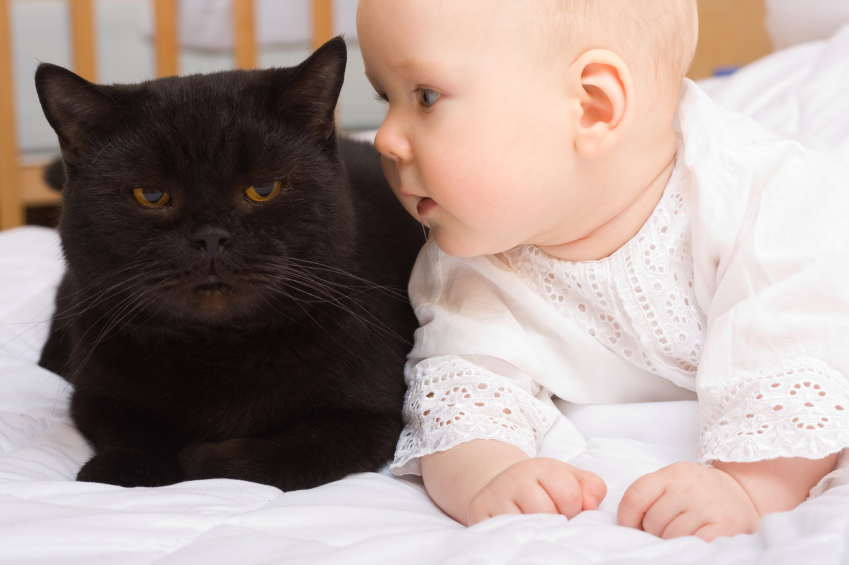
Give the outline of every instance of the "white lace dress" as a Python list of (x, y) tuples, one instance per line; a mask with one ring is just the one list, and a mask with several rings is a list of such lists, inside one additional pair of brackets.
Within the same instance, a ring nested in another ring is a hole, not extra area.
[(680, 135), (677, 164), (659, 205), (637, 235), (609, 257), (598, 261), (570, 262), (551, 257), (534, 246), (522, 246), (497, 256), (460, 259), (444, 255), (432, 241), (423, 249), (410, 281), (410, 296), (421, 324), (405, 371), (409, 388), (404, 408), (405, 426), (392, 468), (396, 474), (420, 474), (419, 457), (474, 439), (497, 439), (517, 446), (534, 457), (546, 432), (560, 415), (551, 401), (552, 394), (572, 402), (594, 404), (674, 400), (698, 397), (702, 419), (698, 459), (746, 462), (783, 457), (821, 458), (849, 447), (849, 192), (846, 176), (792, 142), (778, 140), (747, 119), (719, 108), (688, 80), (675, 123)]

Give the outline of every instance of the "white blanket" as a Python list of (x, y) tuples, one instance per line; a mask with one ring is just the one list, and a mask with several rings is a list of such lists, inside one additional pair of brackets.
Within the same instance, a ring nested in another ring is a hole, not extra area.
[[(722, 538), (709, 545), (694, 537), (663, 541), (648, 534), (615, 526), (616, 507), (625, 489), (636, 477), (676, 461), (692, 460), (698, 426), (695, 402), (614, 406), (561, 406), (570, 419), (562, 419), (548, 436), (541, 455), (557, 457), (600, 474), (608, 484), (609, 494), (598, 511), (586, 512), (573, 519), (543, 515), (498, 517), (467, 529), (448, 518), (432, 503), (419, 483), (382, 474), (360, 474), (312, 490), (285, 493), (268, 486), (232, 480), (193, 481), (162, 488), (126, 488), (72, 481), (78, 469), (93, 452), (74, 428), (68, 414), (69, 385), (61, 378), (37, 366), (63, 264), (54, 231), (30, 227), (0, 233), (0, 562), (23, 564), (274, 563), (300, 564), (339, 563), (579, 563), (776, 563), (846, 563), (849, 538), (849, 486), (839, 486), (789, 512), (766, 516), (756, 534)], [(849, 123), (849, 29), (829, 42), (803, 46), (770, 58), (722, 82), (709, 85), (717, 98), (746, 111), (773, 128), (789, 127), (788, 134), (802, 133), (811, 143), (827, 145), (842, 154), (849, 132), (830, 126)], [(817, 115), (824, 107), (831, 115), (819, 132), (812, 129), (811, 120), (797, 120), (788, 126), (787, 117)], [(812, 76), (823, 82), (811, 86)]]

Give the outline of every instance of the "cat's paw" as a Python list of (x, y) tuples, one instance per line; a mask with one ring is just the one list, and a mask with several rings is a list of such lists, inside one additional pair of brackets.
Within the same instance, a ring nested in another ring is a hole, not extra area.
[(178, 456), (179, 461), (187, 476), (191, 479), (229, 478), (246, 480), (251, 473), (254, 460), (245, 450), (249, 450), (250, 440), (240, 439), (234, 439), (216, 443), (206, 442), (191, 445), (181, 450)]
[(151, 453), (140, 450), (122, 449), (108, 449), (94, 456), (81, 468), (77, 476), (77, 481), (103, 483), (126, 487), (149, 487), (164, 486), (183, 481), (185, 477), (175, 457), (156, 453)]

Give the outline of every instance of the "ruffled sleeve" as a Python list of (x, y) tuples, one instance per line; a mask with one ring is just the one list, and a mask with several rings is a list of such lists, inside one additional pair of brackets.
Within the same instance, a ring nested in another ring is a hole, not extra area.
[(474, 362), (456, 355), (428, 360), (411, 367), (411, 382), (404, 408), (405, 429), (401, 436), (392, 469), (397, 474), (421, 474), (419, 459), (425, 455), (450, 449), (462, 443), (476, 439), (493, 439), (519, 447), (532, 458), (540, 449), (545, 433), (559, 417), (559, 412), (550, 402), (543, 389), (526, 376), (508, 377), (488, 370), (481, 365), (497, 363), (496, 359), (479, 357)]
[(704, 99), (704, 94), (690, 88), (683, 107), (700, 114), (700, 120), (681, 118), (687, 163), (692, 175), (693, 234), (696, 294), (707, 316), (708, 332), (697, 375), (702, 427), (698, 456), (700, 461), (751, 462), (782, 457), (819, 459), (849, 447), (849, 206), (849, 184), (845, 171), (792, 142), (775, 138), (744, 117), (729, 114)]
[(494, 439), (517, 446), (530, 456), (536, 455), (548, 430), (561, 415), (550, 399), (550, 393), (538, 383), (545, 381), (533, 366), (534, 350), (532, 339), (514, 317), (510, 307), (521, 303), (496, 281), (501, 270), (497, 259), (489, 257), (459, 259), (444, 255), (431, 240), (422, 252), (411, 277), (410, 296), (420, 323), (405, 371), (408, 388), (403, 412), (405, 424), (391, 469), (396, 474), (421, 474), (420, 457), (449, 449), (473, 439)]

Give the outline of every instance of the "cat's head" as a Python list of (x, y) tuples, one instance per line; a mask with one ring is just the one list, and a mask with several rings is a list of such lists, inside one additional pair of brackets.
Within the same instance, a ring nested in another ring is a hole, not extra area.
[(66, 171), (60, 226), (62, 245), (71, 275), (85, 295), (95, 296), (114, 286), (122, 292), (114, 299), (128, 299), (137, 312), (190, 324), (217, 325), (268, 318), (270, 298), (285, 292), (287, 265), (306, 260), (336, 266), (350, 254), (354, 229), (348, 181), (337, 151), (334, 116), (346, 64), (346, 47), (339, 37), (326, 44), (297, 67), (163, 78), (132, 85), (96, 85), (59, 66), (41, 63), (36, 74), (36, 87), (44, 113), (59, 138)]

